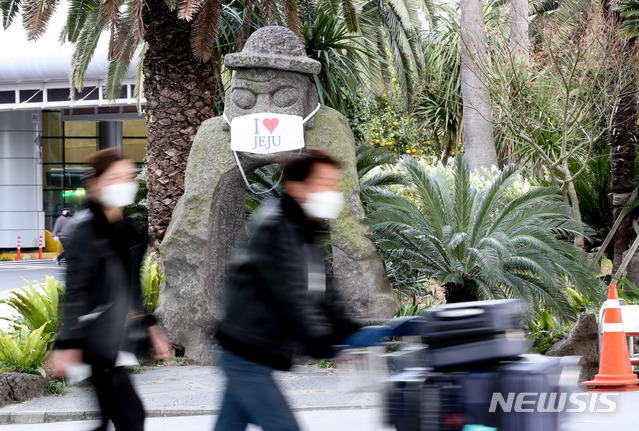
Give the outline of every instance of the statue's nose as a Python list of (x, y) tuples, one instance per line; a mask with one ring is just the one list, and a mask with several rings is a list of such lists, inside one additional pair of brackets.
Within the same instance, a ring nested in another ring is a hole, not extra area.
[(272, 103), (272, 98), (270, 94), (258, 94), (257, 96), (256, 107), (254, 108), (260, 109), (255, 112), (273, 112), (274, 107)]

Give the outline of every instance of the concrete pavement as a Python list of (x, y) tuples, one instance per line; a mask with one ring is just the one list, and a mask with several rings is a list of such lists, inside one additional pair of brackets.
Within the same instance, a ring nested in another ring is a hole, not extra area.
[[(150, 418), (184, 416), (211, 416), (218, 413), (225, 382), (223, 372), (218, 367), (179, 366), (151, 368), (132, 376)], [(370, 392), (355, 392), (349, 391), (359, 380), (354, 379), (353, 374), (343, 370), (319, 368), (315, 365), (297, 367), (292, 373), (276, 373), (276, 378), (295, 412), (317, 411), (333, 412), (336, 418), (363, 417), (351, 412), (367, 410), (368, 422), (376, 420), (376, 430), (382, 425), (378, 408), (379, 402), (379, 391), (369, 388)], [(0, 409), (0, 425), (29, 424), (35, 431), (35, 425), (49, 422), (74, 421), (99, 418), (98, 409), (89, 386), (84, 384), (70, 389), (64, 396), (48, 396), (18, 404), (8, 405)], [(58, 427), (41, 429), (66, 429), (66, 422)], [(195, 421), (200, 424), (205, 420), (201, 418)]]
[[(324, 431), (343, 430), (356, 431), (391, 430), (382, 424), (380, 402), (380, 386), (383, 375), (367, 374), (359, 375), (343, 369), (321, 369), (314, 365), (298, 366), (290, 373), (276, 373), (276, 377), (291, 405), (299, 421), (303, 431)], [(147, 431), (165, 431), (178, 429), (184, 431), (212, 429), (218, 412), (224, 386), (224, 375), (218, 367), (186, 366), (171, 367), (154, 367), (132, 375), (147, 411)], [(0, 431), (88, 431), (97, 426), (98, 410), (90, 387), (85, 384), (70, 388), (64, 396), (49, 396), (0, 408)], [(563, 414), (560, 431), (627, 431), (636, 429), (639, 395), (638, 391), (618, 393), (610, 398), (615, 401), (616, 407), (613, 412), (590, 412), (588, 402), (583, 412)], [(530, 430), (535, 431), (554, 431), (550, 430)]]

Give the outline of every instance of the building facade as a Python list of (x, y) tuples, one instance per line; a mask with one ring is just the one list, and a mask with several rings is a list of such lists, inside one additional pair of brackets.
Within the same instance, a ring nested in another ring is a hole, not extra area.
[(105, 43), (101, 43), (85, 75), (85, 88), (81, 91), (71, 90), (68, 79), (71, 61), (71, 46), (59, 46), (56, 35), (49, 32), (48, 37), (34, 44), (12, 29), (0, 33), (0, 44), (3, 48), (0, 64), (0, 250), (15, 249), (20, 236), (23, 248), (36, 248), (45, 229), (50, 231), (63, 206), (68, 206), (73, 214), (80, 208), (85, 195), (82, 179), (88, 170), (87, 157), (99, 149), (118, 146), (142, 168), (146, 145), (146, 124), (144, 115), (138, 112), (138, 103), (133, 96), (135, 88), (134, 63), (122, 87), (119, 99), (105, 100), (103, 78), (107, 69), (107, 48)]

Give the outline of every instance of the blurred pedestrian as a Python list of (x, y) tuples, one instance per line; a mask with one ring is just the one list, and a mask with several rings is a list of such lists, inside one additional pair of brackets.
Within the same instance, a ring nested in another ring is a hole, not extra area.
[(172, 352), (171, 346), (151, 314), (146, 314), (142, 299), (139, 271), (146, 247), (146, 239), (137, 234), (123, 215), (123, 207), (133, 202), (137, 187), (134, 179), (136, 172), (133, 162), (122, 156), (117, 149), (106, 149), (92, 156), (93, 175), (86, 184), (90, 199), (88, 208), (76, 214), (74, 228), (67, 248), (67, 275), (63, 322), (56, 346), (48, 359), (48, 366), (53, 375), (64, 375), (73, 366), (83, 361), (91, 366), (92, 379), (102, 414), (102, 424), (95, 430), (106, 431), (110, 419), (118, 431), (140, 431), (144, 429), (145, 411), (125, 367), (138, 365), (136, 353), (144, 354), (151, 344), (156, 358), (169, 358)]
[(66, 248), (68, 244), (67, 241), (70, 235), (72, 227), (72, 216), (68, 207), (63, 207), (61, 211), (61, 216), (57, 219), (52, 232), (52, 236), (54, 237), (54, 240), (58, 240), (62, 243), (63, 251), (59, 255), (55, 257), (55, 260), (59, 266), (61, 261), (64, 257)]
[(318, 358), (326, 357), (334, 344), (338, 344), (358, 329), (358, 325), (347, 316), (331, 278), (326, 269), (326, 256), (319, 243), (323, 219), (337, 218), (345, 200), (339, 190), (341, 175), (338, 164), (331, 155), (318, 151), (306, 151), (292, 157), (284, 165), (285, 195), (280, 201), (262, 210), (255, 221), (254, 231), (247, 246), (233, 257), (230, 268), (228, 299), (225, 316), (219, 326), (216, 336), (223, 349), (220, 359), (220, 363), (228, 379), (220, 413), (215, 427), (215, 431), (244, 431), (250, 422), (262, 427), (263, 431), (294, 431), (299, 429), (295, 419), (272, 375), (273, 370), (289, 370), (295, 354), (303, 354)]

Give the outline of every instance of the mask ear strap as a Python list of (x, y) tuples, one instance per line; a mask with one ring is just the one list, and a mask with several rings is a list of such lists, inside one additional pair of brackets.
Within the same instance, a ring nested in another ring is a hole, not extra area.
[(283, 168), (279, 178), (275, 185), (271, 188), (265, 191), (259, 192), (253, 189), (250, 184), (243, 169), (240, 161), (236, 151), (233, 151), (233, 153), (243, 179), (248, 189), (255, 194), (260, 195), (268, 193), (272, 191), (279, 186), (283, 176)]
[(321, 107), (320, 103), (319, 102), (317, 106), (305, 119), (304, 117), (302, 125), (303, 124), (305, 123), (317, 113)]

